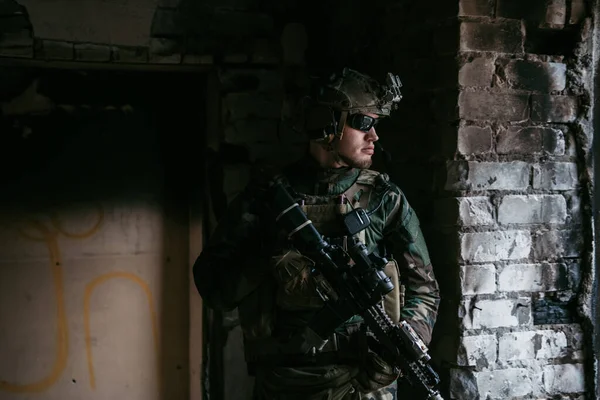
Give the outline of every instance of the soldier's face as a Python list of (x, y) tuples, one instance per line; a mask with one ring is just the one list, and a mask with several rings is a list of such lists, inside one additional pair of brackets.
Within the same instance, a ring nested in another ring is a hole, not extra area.
[[(356, 168), (369, 168), (372, 163), (372, 156), (374, 153), (374, 143), (379, 139), (375, 131), (375, 127), (371, 127), (367, 132), (355, 129), (346, 124), (344, 128), (342, 139), (337, 142), (337, 152), (340, 159), (348, 166)], [(370, 113), (364, 114), (377, 119), (378, 115)]]

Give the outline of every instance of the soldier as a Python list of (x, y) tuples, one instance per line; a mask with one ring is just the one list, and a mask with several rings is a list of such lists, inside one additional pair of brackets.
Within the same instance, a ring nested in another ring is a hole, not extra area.
[[(244, 351), (249, 370), (255, 377), (255, 399), (308, 400), (373, 399), (396, 400), (396, 382), (400, 372), (383, 361), (376, 351), (360, 317), (352, 317), (333, 332), (323, 347), (308, 354), (300, 349), (283, 355), (277, 349), (308, 322), (324, 304), (314, 274), (314, 261), (294, 248), (275, 226), (275, 218), (265, 197), (267, 177), (259, 175), (232, 203), (194, 266), (195, 283), (206, 305), (216, 309), (231, 310), (237, 307), (244, 336)], [(339, 216), (358, 206), (367, 210), (372, 223), (356, 235), (369, 250), (390, 260), (384, 268), (396, 288), (384, 298), (383, 305), (391, 319), (407, 321), (427, 345), (430, 341), (439, 303), (439, 292), (417, 216), (400, 189), (384, 175), (369, 169), (378, 138), (375, 127), (381, 118), (387, 117), (401, 99), (399, 79), (389, 73), (387, 85), (379, 85), (374, 79), (346, 67), (339, 75), (334, 75), (310, 97), (304, 108), (303, 129), (311, 137), (305, 157), (280, 172), (318, 231), (331, 242), (345, 246), (349, 239), (340, 227)]]

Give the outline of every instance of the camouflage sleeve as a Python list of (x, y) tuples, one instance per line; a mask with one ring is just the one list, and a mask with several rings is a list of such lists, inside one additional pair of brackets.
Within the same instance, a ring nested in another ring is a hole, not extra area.
[(230, 310), (235, 308), (242, 299), (258, 287), (266, 274), (263, 240), (263, 234), (259, 208), (260, 201), (255, 192), (249, 188), (236, 197), (230, 204), (224, 216), (219, 222), (214, 232), (198, 257), (193, 267), (193, 272), (195, 284), (206, 305), (215, 309)]
[(425, 343), (429, 344), (436, 319), (440, 300), (438, 284), (435, 278), (428, 251), (420, 226), (419, 219), (402, 192), (394, 185), (392, 190), (388, 195), (391, 201), (386, 201), (389, 210), (383, 234), (386, 244), (390, 247), (390, 251), (398, 263), (402, 282), (405, 287), (405, 302), (401, 314), (401, 318), (409, 322)]

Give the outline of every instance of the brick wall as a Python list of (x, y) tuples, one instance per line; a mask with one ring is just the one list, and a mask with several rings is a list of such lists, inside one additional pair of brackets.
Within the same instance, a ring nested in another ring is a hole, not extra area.
[[(446, 234), (436, 239), (455, 250), (457, 264), (453, 266), (443, 259), (442, 279), (453, 283), (444, 285), (446, 309), (458, 318), (442, 318), (438, 327), (438, 342), (434, 344), (436, 354), (448, 364), (450, 399), (509, 399), (526, 397), (579, 399), (586, 390), (592, 391), (591, 366), (592, 353), (587, 351), (591, 338), (587, 330), (590, 325), (589, 304), (581, 303), (590, 293), (585, 281), (590, 272), (590, 165), (591, 137), (589, 105), (591, 93), (591, 22), (583, 2), (536, 1), (527, 3), (505, 0), (492, 1), (459, 1), (458, 25), (459, 43), (457, 54), (458, 83), (455, 154), (448, 158), (434, 207), (434, 220), (443, 225)], [(458, 345), (456, 353), (447, 350)]]

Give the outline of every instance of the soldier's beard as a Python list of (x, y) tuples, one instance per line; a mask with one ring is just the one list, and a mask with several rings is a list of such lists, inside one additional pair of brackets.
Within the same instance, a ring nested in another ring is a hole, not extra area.
[(347, 165), (350, 167), (354, 168), (365, 169), (369, 168), (372, 164), (372, 160), (371, 157), (361, 159), (350, 157), (348, 157), (338, 153), (337, 157)]

